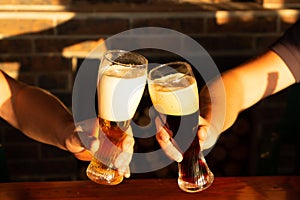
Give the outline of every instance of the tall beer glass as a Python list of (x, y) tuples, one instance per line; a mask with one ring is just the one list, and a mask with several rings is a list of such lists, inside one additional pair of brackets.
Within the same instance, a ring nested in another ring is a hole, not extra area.
[[(190, 192), (197, 192), (205, 189), (213, 183), (214, 176), (208, 167), (201, 151), (199, 141), (197, 136), (199, 113), (199, 100), (196, 80), (189, 64), (185, 62), (172, 62), (158, 66), (151, 70), (148, 75), (148, 86), (151, 99), (155, 108), (160, 114), (166, 116), (166, 120), (164, 127), (173, 136), (177, 134), (183, 134), (189, 139), (190, 143), (185, 145), (189, 148), (183, 153), (183, 160), (178, 165), (179, 170), (178, 185), (183, 191)], [(178, 144), (183, 141), (176, 141)]]
[(119, 50), (109, 50), (104, 54), (100, 64), (98, 75), (97, 95), (98, 105), (98, 115), (99, 127), (98, 136), (100, 143), (99, 147), (87, 169), (87, 176), (96, 183), (110, 185), (116, 185), (123, 181), (123, 175), (120, 175), (114, 165), (115, 159), (121, 152), (121, 144), (126, 135), (129, 132), (130, 122), (134, 115), (142, 97), (146, 82), (147, 74), (147, 68), (148, 62), (146, 58), (136, 53)]

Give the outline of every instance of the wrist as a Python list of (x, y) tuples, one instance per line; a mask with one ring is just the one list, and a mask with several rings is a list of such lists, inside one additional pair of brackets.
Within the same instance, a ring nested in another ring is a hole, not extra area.
[(66, 127), (64, 128), (63, 132), (58, 135), (58, 142), (62, 149), (69, 151), (73, 153), (77, 153), (78, 152), (83, 151), (84, 148), (81, 143), (80, 140), (79, 136), (73, 121), (71, 121), (66, 123)]

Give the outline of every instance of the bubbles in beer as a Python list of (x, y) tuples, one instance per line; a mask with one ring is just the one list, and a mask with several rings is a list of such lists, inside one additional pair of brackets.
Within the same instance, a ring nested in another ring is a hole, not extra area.
[(198, 99), (198, 91), (196, 81), (194, 77), (180, 73), (175, 73), (149, 82), (149, 90), (152, 102), (155, 108), (158, 112), (170, 115), (176, 115), (178, 116), (191, 114), (199, 110)]
[(123, 179), (123, 176), (118, 174), (118, 170), (114, 166), (115, 160), (117, 156), (121, 151), (121, 146), (122, 142), (126, 136), (126, 132), (128, 129), (130, 124), (130, 120), (121, 122), (112, 122), (104, 119), (98, 118), (100, 128), (98, 138), (100, 141), (100, 145), (98, 151), (94, 155), (94, 157), (90, 164), (89, 168), (87, 170), (87, 176), (95, 182), (102, 184), (108, 184), (112, 185), (120, 183)]
[(141, 69), (134, 67), (134, 68), (129, 65), (130, 66), (114, 65), (110, 65), (105, 67), (100, 71), (103, 71), (103, 75), (118, 78), (124, 78), (122, 79), (134, 78), (138, 77), (146, 75), (145, 74), (145, 70), (141, 68)]
[(179, 163), (179, 174), (178, 183), (179, 187), (188, 192), (195, 192), (200, 191), (210, 186), (214, 178), (214, 176), (208, 167), (204, 158), (202, 154), (201, 153), (200, 145), (198, 139), (198, 137), (195, 137), (192, 143), (189, 148), (185, 151), (183, 155), (183, 159), (181, 163)]

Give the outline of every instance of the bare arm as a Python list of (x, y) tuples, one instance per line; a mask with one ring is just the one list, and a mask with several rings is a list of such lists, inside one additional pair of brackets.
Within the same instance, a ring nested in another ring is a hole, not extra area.
[[(71, 113), (69, 111), (60, 100), (48, 92), (39, 88), (30, 86), (13, 79), (0, 70), (0, 89), (1, 93), (0, 100), (0, 117), (4, 119), (13, 126), (21, 131), (26, 135), (31, 138), (41, 142), (56, 146), (62, 149), (71, 151), (75, 154), (84, 150), (76, 133)], [(83, 152), (77, 155), (81, 159), (90, 159), (86, 153)]]
[[(209, 149), (213, 147), (219, 136), (223, 132), (233, 125), (240, 112), (252, 106), (264, 98), (282, 90), (296, 82), (294, 77), (285, 63), (277, 54), (272, 51), (269, 51), (259, 57), (254, 59), (249, 62), (227, 71), (222, 74), (203, 87), (199, 95), (200, 103), (200, 127), (198, 131), (198, 136), (203, 150), (205, 155), (209, 153)], [(159, 143), (162, 147), (168, 147), (168, 149), (164, 148), (168, 156), (177, 161), (180, 162), (182, 157), (179, 151), (171, 145), (169, 134), (163, 128), (158, 128), (157, 139)]]
[[(285, 63), (277, 54), (272, 51), (269, 51), (257, 58), (252, 60), (251, 61), (226, 72), (221, 75), (221, 77), (213, 81), (201, 90), (200, 95), (200, 111), (201, 115), (208, 123), (214, 127), (209, 133), (209, 127), (205, 126), (199, 130), (199, 136), (200, 140), (205, 140), (208, 135), (215, 135), (214, 140), (217, 138), (220, 133), (228, 129), (235, 121), (240, 112), (252, 106), (264, 98), (278, 92), (295, 83), (296, 82), (294, 77)], [(217, 121), (211, 121), (212, 118), (211, 113), (213, 107), (217, 108), (225, 105), (224, 120), (222, 124)], [(224, 98), (218, 98), (218, 94), (224, 93), (225, 90), (225, 94)], [(211, 144), (205, 144), (210, 147), (215, 141), (206, 141)], [(219, 87), (222, 82), (224, 87)]]
[[(99, 147), (100, 141), (93, 137), (94, 132), (98, 132), (99, 128), (97, 125), (98, 121), (95, 119), (86, 120), (81, 122), (83, 126), (91, 128), (96, 130), (80, 132), (81, 137), (77, 134), (74, 123), (72, 115), (62, 102), (56, 97), (50, 93), (37, 87), (29, 86), (14, 79), (13, 79), (0, 70), (0, 117), (4, 119), (13, 126), (21, 131), (29, 137), (40, 142), (46, 143), (71, 152), (79, 159), (84, 160), (91, 160), (92, 156), (90, 152), (96, 151)], [(128, 135), (123, 141), (122, 148), (125, 153), (119, 155), (116, 160), (116, 166), (119, 170), (119, 174), (129, 177), (130, 173), (129, 165), (133, 151), (134, 141), (132, 135)], [(85, 147), (88, 147), (89, 151), (83, 147), (83, 142)]]

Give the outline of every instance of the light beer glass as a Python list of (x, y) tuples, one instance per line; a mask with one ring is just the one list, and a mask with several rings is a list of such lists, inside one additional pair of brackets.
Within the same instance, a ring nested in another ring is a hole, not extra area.
[(97, 138), (98, 137), (100, 144), (98, 150), (94, 153), (93, 158), (86, 171), (88, 177), (93, 181), (100, 184), (111, 185), (115, 185), (121, 183), (123, 179), (123, 175), (120, 175), (114, 164), (117, 157), (122, 151), (121, 149), (122, 141), (130, 131), (130, 123), (135, 113), (143, 94), (146, 82), (148, 61), (145, 57), (137, 53), (120, 50), (108, 50), (103, 56), (99, 67), (97, 89), (98, 115), (99, 129)]
[[(183, 160), (178, 165), (179, 174), (178, 179), (178, 185), (183, 191), (190, 192), (196, 192), (204, 190), (212, 184), (214, 176), (208, 167), (201, 151), (199, 141), (197, 136), (199, 113), (199, 101), (197, 83), (192, 71), (191, 66), (185, 62), (170, 62), (172, 63), (163, 64), (151, 69), (148, 75), (148, 87), (150, 95), (154, 108), (162, 115), (166, 117), (164, 127), (170, 135), (174, 137), (176, 134), (183, 134), (188, 138), (191, 144), (187, 144), (187, 150), (181, 154), (183, 154)], [(178, 144), (183, 141), (174, 141)]]

